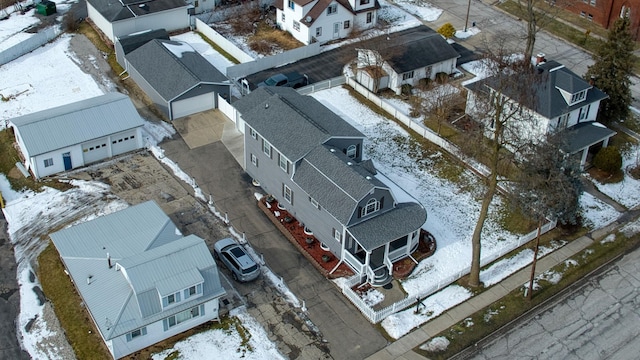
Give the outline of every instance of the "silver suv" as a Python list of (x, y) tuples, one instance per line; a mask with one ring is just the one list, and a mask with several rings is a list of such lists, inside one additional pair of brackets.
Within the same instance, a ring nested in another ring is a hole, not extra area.
[(214, 246), (214, 254), (215, 258), (220, 260), (230, 271), (234, 280), (244, 282), (250, 281), (256, 279), (260, 273), (260, 267), (241, 245), (231, 238), (224, 238), (224, 239), (217, 241)]

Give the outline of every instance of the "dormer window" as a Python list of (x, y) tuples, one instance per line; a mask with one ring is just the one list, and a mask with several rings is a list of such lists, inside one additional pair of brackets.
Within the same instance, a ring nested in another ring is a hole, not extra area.
[(380, 202), (375, 199), (376, 198), (371, 198), (362, 209), (361, 217), (362, 216), (363, 217), (367, 215), (375, 212), (379, 210), (380, 208)]
[(585, 99), (586, 97), (586, 90), (579, 92), (572, 95), (570, 103), (572, 105)]
[(346, 153), (346, 155), (350, 158), (355, 158), (357, 154), (357, 149), (356, 145), (351, 145), (347, 148)]

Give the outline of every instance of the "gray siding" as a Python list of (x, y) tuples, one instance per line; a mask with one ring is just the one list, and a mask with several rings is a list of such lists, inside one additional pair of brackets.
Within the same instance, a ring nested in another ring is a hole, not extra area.
[(354, 159), (356, 163), (362, 161), (363, 155), (363, 138), (332, 138), (325, 143), (327, 146), (332, 146), (336, 148), (341, 150), (346, 155), (347, 148), (351, 145), (356, 145), (357, 155)]
[[(388, 189), (376, 188), (373, 194), (367, 196), (360, 200), (348, 225), (350, 226), (361, 222), (379, 215), (385, 211), (393, 209), (394, 199), (391, 193)], [(365, 207), (368, 201), (373, 198), (377, 199), (381, 204), (380, 209), (363, 217), (359, 217), (361, 209)]]
[(149, 97), (159, 110), (163, 112), (167, 117), (170, 117), (169, 113), (168, 102), (154, 89), (134, 67), (129, 63), (128, 73), (135, 82), (144, 92)]

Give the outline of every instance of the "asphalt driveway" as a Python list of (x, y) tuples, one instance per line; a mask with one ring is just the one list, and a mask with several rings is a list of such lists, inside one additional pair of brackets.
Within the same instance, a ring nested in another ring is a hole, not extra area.
[[(249, 82), (252, 89), (260, 82), (277, 73), (282, 73), (297, 72), (301, 74), (306, 74), (309, 78), (309, 82), (313, 83), (333, 78), (342, 75), (344, 66), (355, 59), (357, 55), (356, 48), (365, 47), (367, 42), (372, 42), (381, 41), (377, 38), (357, 43), (344, 46), (323, 52), (315, 56), (287, 65), (262, 71), (245, 77)], [(393, 43), (405, 36), (416, 33), (432, 34), (436, 31), (426, 26), (420, 26), (389, 34), (389, 42)], [(459, 44), (455, 43), (453, 47), (461, 55), (457, 62), (459, 65), (476, 59), (478, 57), (472, 51)]]

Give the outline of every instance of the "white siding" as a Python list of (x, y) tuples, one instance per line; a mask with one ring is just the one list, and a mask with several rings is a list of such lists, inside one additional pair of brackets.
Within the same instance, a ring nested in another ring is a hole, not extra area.
[(215, 108), (215, 98), (216, 94), (214, 92), (210, 92), (182, 100), (171, 102), (172, 115), (171, 119), (175, 119)]
[[(84, 161), (80, 144), (60, 149), (44, 154), (43, 154), (30, 158), (29, 164), (26, 164), (27, 168), (31, 168), (36, 178), (40, 178), (65, 171), (64, 166), (63, 158), (62, 154), (69, 152), (71, 155), (71, 159), (73, 168), (84, 166)], [(52, 159), (54, 165), (45, 167), (44, 163), (45, 159)]]
[(145, 30), (161, 27), (165, 29), (169, 32), (177, 30), (189, 28), (189, 17), (186, 6), (155, 13), (144, 16), (137, 17), (119, 21), (113, 23), (113, 33), (109, 40), (113, 41), (117, 37)]
[(125, 334), (112, 339), (106, 342), (108, 347), (113, 351), (112, 355), (117, 359), (149, 346), (201, 324), (214, 319), (218, 318), (218, 310), (219, 302), (217, 298), (205, 303), (205, 315), (187, 321), (171, 328), (167, 331), (164, 330), (162, 319), (154, 323), (147, 325), (147, 334), (128, 341)]
[(142, 147), (141, 130), (139, 128), (116, 134), (110, 136), (111, 144), (111, 156), (114, 156), (138, 149)]
[(110, 150), (111, 146), (109, 137), (104, 137), (104, 138), (93, 140), (82, 144), (82, 148), (84, 160), (84, 163), (89, 164), (109, 157)]
[(87, 6), (88, 17), (92, 20), (97, 27), (113, 42), (115, 38), (112, 24), (105, 18), (88, 2), (86, 2)]

